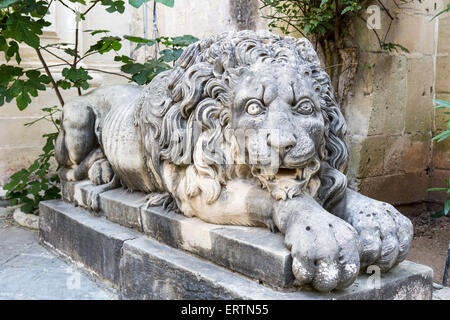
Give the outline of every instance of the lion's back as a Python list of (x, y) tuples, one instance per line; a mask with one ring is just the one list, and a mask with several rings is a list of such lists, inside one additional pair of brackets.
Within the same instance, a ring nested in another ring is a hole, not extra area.
[(123, 185), (131, 190), (137, 190), (145, 192), (150, 192), (155, 191), (155, 184), (148, 172), (146, 168), (144, 151), (140, 141), (138, 128), (135, 125), (135, 115), (138, 104), (137, 104), (140, 94), (132, 97), (125, 103), (113, 107), (108, 113), (103, 121), (102, 136), (102, 144), (105, 154), (115, 173), (120, 179)]

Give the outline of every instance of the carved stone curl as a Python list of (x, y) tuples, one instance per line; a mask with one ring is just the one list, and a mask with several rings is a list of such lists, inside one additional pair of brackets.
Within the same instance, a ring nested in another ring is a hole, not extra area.
[[(360, 269), (375, 264), (385, 272), (406, 258), (413, 232), (412, 223), (391, 205), (371, 199), (347, 188), (346, 172), (348, 161), (348, 148), (345, 142), (346, 124), (334, 97), (328, 75), (320, 66), (317, 56), (308, 40), (280, 36), (267, 32), (240, 31), (211, 37), (190, 45), (176, 62), (174, 69), (160, 74), (145, 88), (129, 85), (102, 87), (65, 105), (63, 109), (61, 131), (56, 144), (56, 158), (63, 168), (60, 173), (62, 179), (71, 181), (89, 178), (93, 182), (104, 186), (105, 190), (121, 185), (129, 189), (148, 193), (148, 205), (161, 205), (211, 223), (269, 227), (273, 231), (278, 230), (285, 235), (285, 243), (293, 258), (292, 269), (298, 285), (309, 284), (321, 292), (348, 287), (358, 275)], [(98, 202), (94, 197), (91, 204), (92, 210), (98, 210)]]

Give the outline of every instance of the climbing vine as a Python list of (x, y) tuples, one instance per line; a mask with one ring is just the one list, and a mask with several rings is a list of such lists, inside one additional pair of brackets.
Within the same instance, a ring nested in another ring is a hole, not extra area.
[[(358, 61), (358, 47), (354, 40), (353, 28), (355, 19), (360, 19), (367, 23), (364, 14), (369, 4), (374, 2), (388, 17), (390, 22), (386, 33), (382, 34), (374, 28), (372, 30), (376, 36), (380, 49), (388, 52), (397, 51), (409, 52), (402, 44), (386, 42), (387, 36), (394, 18), (381, 0), (376, 1), (358, 0), (294, 0), (290, 1), (278, 0), (262, 0), (260, 9), (264, 18), (268, 19), (268, 25), (270, 29), (278, 29), (285, 35), (303, 36), (310, 39), (324, 64), (331, 78), (333, 87), (339, 103), (344, 101), (348, 92), (357, 69)], [(406, 3), (415, 1), (422, 2), (422, 0), (393, 0), (394, 4), (399, 7), (399, 3)]]

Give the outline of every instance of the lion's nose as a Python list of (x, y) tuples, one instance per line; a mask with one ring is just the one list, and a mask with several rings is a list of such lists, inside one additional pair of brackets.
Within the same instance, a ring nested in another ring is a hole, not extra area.
[(268, 144), (275, 149), (277, 149), (279, 153), (281, 158), (282, 158), (295, 146), (296, 142), (295, 137), (291, 135), (285, 135), (283, 134), (279, 135), (273, 134), (269, 134), (268, 137)]

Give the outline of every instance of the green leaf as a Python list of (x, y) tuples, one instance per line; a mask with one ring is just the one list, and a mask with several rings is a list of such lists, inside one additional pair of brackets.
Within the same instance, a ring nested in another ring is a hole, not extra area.
[(110, 0), (101, 0), (101, 3), (102, 5), (107, 7), (106, 10), (107, 12), (111, 13), (116, 12), (123, 13), (125, 9), (125, 2), (121, 0), (116, 1)]
[(57, 86), (62, 88), (64, 90), (70, 89), (71, 87), (71, 83), (68, 81), (60, 79), (56, 83)]
[(75, 68), (71, 67), (70, 69), (65, 67), (62, 71), (62, 75), (66, 78), (64, 79), (72, 82), (75, 87), (80, 88), (86, 90), (90, 87), (87, 81), (92, 79), (92, 78), (85, 69), (81, 67), (79, 68)]
[(36, 208), (33, 206), (33, 202), (29, 202), (27, 203), (26, 203), (20, 208), (22, 212), (27, 213), (31, 213)]
[(447, 189), (448, 188), (440, 187), (435, 187), (433, 188), (429, 188), (428, 187), (427, 192), (436, 191), (446, 191)]
[(444, 215), (447, 215), (449, 213), (450, 209), (450, 198), (447, 198), (444, 205)]
[(434, 108), (438, 109), (441, 108), (450, 108), (450, 102), (444, 101), (445, 100), (434, 99), (433, 102), (437, 104), (439, 104)]
[(169, 63), (178, 59), (181, 55), (183, 51), (182, 49), (176, 49), (172, 50), (168, 49), (163, 49), (165, 50), (160, 51), (160, 56), (161, 54), (160, 60), (165, 61), (163, 62)]
[(141, 37), (125, 35), (124, 38), (132, 42), (137, 43), (141, 43), (150, 46), (154, 45), (156, 41), (151, 39), (146, 39)]
[(39, 168), (39, 163), (38, 161), (34, 161), (32, 165), (30, 166), (28, 170), (29, 172), (33, 172)]
[(141, 85), (148, 83), (158, 74), (163, 71), (171, 69), (171, 67), (167, 64), (162, 61), (156, 60), (151, 59), (144, 64), (136, 63), (132, 63), (126, 64), (121, 67), (121, 71), (132, 75), (132, 80), (138, 84)]
[(70, 2), (75, 3), (80, 3), (84, 5), (86, 5), (86, 4), (85, 0), (69, 0)]
[(134, 61), (133, 59), (127, 56), (123, 55), (121, 56), (116, 56), (114, 57), (114, 61), (118, 61), (122, 62), (126, 64), (133, 63)]
[(174, 0), (155, 0), (155, 1), (163, 4), (169, 7), (174, 7)]
[(440, 142), (448, 138), (449, 136), (450, 138), (450, 130), (447, 130), (443, 132), (432, 138), (431, 140), (436, 140), (437, 138), (437, 142)]
[[(138, 8), (143, 4), (150, 1), (151, 0), (129, 0), (129, 4), (134, 7), (137, 8)], [(174, 0), (155, 0), (155, 1), (165, 5), (169, 7), (174, 7)]]
[(164, 44), (167, 46), (184, 47), (196, 42), (200, 40), (199, 39), (191, 35), (182, 35), (184, 36), (179, 36), (171, 38), (167, 40), (166, 40)]
[(101, 54), (103, 54), (112, 50), (116, 51), (120, 50), (122, 46), (120, 42), (122, 40), (120, 37), (112, 36), (107, 36), (103, 37), (90, 47), (86, 54), (92, 52), (96, 51)]
[(40, 40), (38, 35), (42, 35), (42, 28), (49, 25), (49, 23), (41, 19), (37, 20), (32, 20), (29, 16), (21, 15), (20, 12), (16, 12), (10, 15), (9, 14), (6, 24), (7, 35), (19, 42), (24, 42), (31, 47), (36, 48), (39, 46)]
[(83, 32), (88, 32), (92, 35), (95, 35), (101, 33), (108, 33), (111, 31), (103, 29), (98, 29), (100, 30), (86, 30)]
[(328, 0), (322, 0), (320, 4), (320, 8), (321, 7), (326, 3), (327, 3)]
[(438, 218), (444, 216), (444, 211), (442, 210), (438, 210), (440, 211), (437, 211), (433, 214), (430, 216), (433, 218)]
[(0, 9), (6, 8), (12, 4), (16, 3), (17, 2), (21, 0), (0, 0)]
[(349, 7), (345, 7), (341, 12), (341, 15), (343, 15), (348, 12), (351, 11), (353, 11), (353, 8), (351, 6), (347, 6)]

